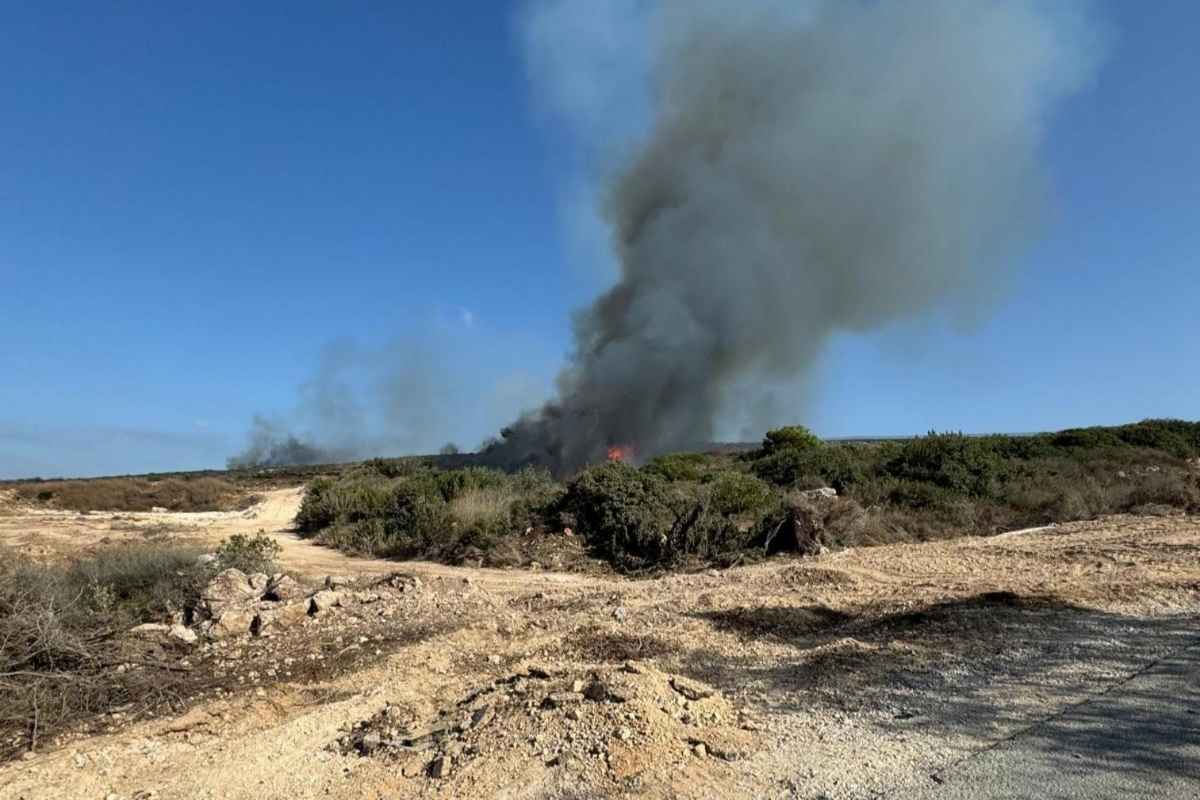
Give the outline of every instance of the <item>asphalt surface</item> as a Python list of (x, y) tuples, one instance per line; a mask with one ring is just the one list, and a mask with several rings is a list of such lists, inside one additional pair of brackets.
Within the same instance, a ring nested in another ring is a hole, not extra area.
[(987, 750), (975, 754), (937, 774), (921, 791), (906, 790), (903, 797), (915, 800), (994, 800), (1020, 798), (1045, 800), (1200, 800), (1200, 639), (1116, 687)]

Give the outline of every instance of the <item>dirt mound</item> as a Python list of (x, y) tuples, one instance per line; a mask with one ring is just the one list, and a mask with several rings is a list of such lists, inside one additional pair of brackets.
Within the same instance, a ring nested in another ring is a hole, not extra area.
[(645, 663), (630, 662), (618, 668), (581, 672), (554, 672), (536, 667), (502, 677), (473, 691), (429, 720), (420, 720), (412, 707), (391, 703), (340, 738), (333, 747), (340, 752), (397, 760), (404, 776), (442, 779), (448, 792), (490, 774), (527, 770), (534, 764), (543, 774), (539, 782), (550, 786), (560, 778), (574, 786), (604, 792), (615, 789), (644, 789), (654, 783), (671, 782), (682, 764), (688, 770), (713, 770), (750, 755), (756, 749), (751, 731), (756, 727), (719, 692), (705, 683), (661, 671)]

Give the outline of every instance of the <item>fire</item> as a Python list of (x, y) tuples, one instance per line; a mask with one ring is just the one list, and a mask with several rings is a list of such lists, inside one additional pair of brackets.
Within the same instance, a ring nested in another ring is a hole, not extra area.
[(609, 461), (615, 461), (630, 462), (634, 460), (635, 455), (635, 451), (632, 445), (615, 445), (609, 447), (607, 451), (607, 457)]

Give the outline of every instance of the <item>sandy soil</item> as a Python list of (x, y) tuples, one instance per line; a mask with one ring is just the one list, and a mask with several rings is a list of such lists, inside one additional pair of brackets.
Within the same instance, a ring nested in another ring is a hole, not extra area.
[[(191, 718), (143, 723), (79, 741), (0, 768), (0, 798), (268, 798), (899, 797), (957, 761), (1111, 686), (1200, 637), (1200, 517), (1119, 517), (1006, 536), (839, 552), (813, 559), (780, 559), (756, 566), (644, 581), (353, 559), (300, 540), (287, 530), (302, 492), (282, 489), (248, 512), (212, 514), (69, 514), (11, 509), (0, 517), (0, 541), (52, 558), (100, 543), (156, 535), (214, 543), (230, 533), (264, 531), (281, 542), (285, 567), (301, 575), (378, 575), (399, 570), (421, 578), (422, 589), (339, 611), (316, 625), (430, 621), (438, 632), (387, 652), (363, 668), (326, 683), (271, 683), (190, 712)], [(430, 750), (386, 749), (365, 757), (346, 746), (347, 737), (394, 719), (397, 731), (427, 727), (462, 713), (483, 715)], [(604, 702), (577, 701), (572, 691), (597, 681), (613, 690)], [(238, 657), (270, 659), (253, 641), (237, 648)]]

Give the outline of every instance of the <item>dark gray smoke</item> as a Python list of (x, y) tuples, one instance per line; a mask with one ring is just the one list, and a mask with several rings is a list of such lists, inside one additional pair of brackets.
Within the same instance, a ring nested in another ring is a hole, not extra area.
[(234, 469), (262, 467), (299, 466), (336, 463), (352, 459), (356, 454), (325, 449), (309, 442), (303, 441), (287, 429), (260, 416), (255, 416), (246, 447), (241, 452), (227, 459), (227, 468)]
[[(949, 309), (972, 313), (996, 294), (1015, 259), (1037, 231), (1046, 193), (1036, 159), (1041, 134), (1056, 103), (1088, 78), (1097, 62), (1097, 45), (1080, 4), (1030, 0), (841, 0), (827, 3), (663, 0), (645, 17), (650, 33), (650, 129), (605, 187), (604, 209), (619, 267), (617, 284), (575, 318), (575, 353), (558, 380), (559, 398), (513, 424), (490, 454), (500, 463), (540, 462), (561, 473), (603, 457), (610, 445), (632, 444), (642, 457), (711, 440), (730, 387), (739, 382), (803, 377), (833, 333), (868, 331), (913, 316)], [(568, 53), (589, 14), (580, 3), (567, 0), (534, 7), (535, 43), (555, 41), (555, 53), (534, 65)], [(586, 85), (577, 71), (563, 70), (576, 85)]]

